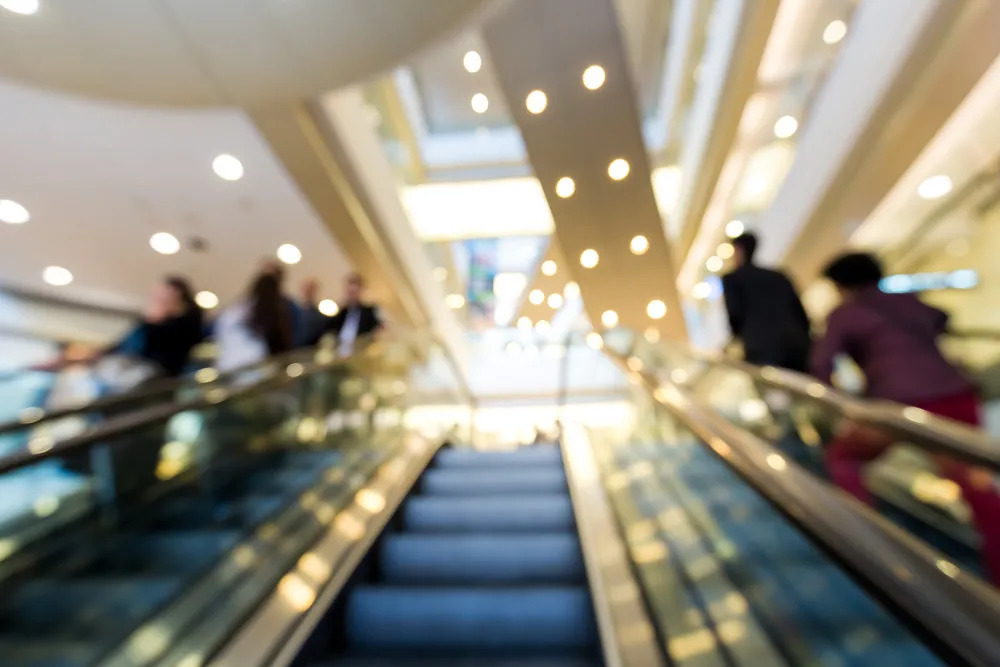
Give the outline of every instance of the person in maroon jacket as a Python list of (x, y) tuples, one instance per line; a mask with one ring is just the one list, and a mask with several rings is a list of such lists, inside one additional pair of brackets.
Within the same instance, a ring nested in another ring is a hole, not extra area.
[[(811, 369), (814, 376), (829, 385), (833, 374), (836, 356), (845, 355), (853, 359), (866, 377), (866, 397), (891, 401), (920, 408), (930, 413), (974, 426), (980, 426), (979, 399), (975, 385), (941, 353), (936, 340), (947, 331), (948, 314), (921, 302), (914, 294), (886, 294), (878, 288), (884, 273), (878, 259), (867, 253), (850, 253), (837, 258), (823, 272), (838, 288), (843, 302), (829, 315), (826, 334), (813, 350)], [(982, 538), (982, 552), (987, 572), (994, 583), (1000, 583), (1000, 500), (988, 472), (968, 466), (943, 456), (935, 456), (940, 472), (958, 484), (972, 512), (974, 522)], [(835, 484), (870, 505), (872, 498), (862, 479), (862, 466), (879, 456), (893, 443), (890, 439), (859, 426), (847, 426), (824, 451), (827, 468)]]

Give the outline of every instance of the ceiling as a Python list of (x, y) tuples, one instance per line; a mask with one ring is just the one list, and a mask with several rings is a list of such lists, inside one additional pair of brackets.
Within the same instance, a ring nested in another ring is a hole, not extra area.
[[(289, 270), (293, 281), (312, 275), (322, 278), (325, 296), (339, 298), (340, 280), (350, 264), (247, 119), (240, 111), (190, 110), (152, 110), (91, 101), (0, 82), (0, 106), (5, 110), (0, 137), (6, 159), (0, 160), (0, 199), (13, 200), (28, 209), (32, 219), (24, 225), (0, 224), (0, 285), (115, 308), (138, 308), (151, 285), (170, 272), (189, 276), (198, 289), (211, 290), (225, 302), (239, 296), (262, 258), (274, 256), (279, 245), (290, 243), (301, 249), (303, 261)], [(228, 182), (213, 174), (213, 158), (224, 153), (238, 157), (246, 173), (240, 181)], [(150, 237), (157, 232), (170, 232), (186, 246), (175, 255), (159, 255), (150, 248)], [(75, 281), (66, 287), (52, 287), (41, 281), (44, 268), (55, 265), (71, 270)], [(208, 247), (203, 253), (190, 250), (191, 239), (203, 238)]]
[(156, 105), (261, 106), (294, 98), (309, 97), (366, 78), (390, 67), (480, 14), (492, 0), (363, 0), (147, 0), (41, 0), (38, 15), (26, 16), (0, 10), (0, 75), (47, 88), (122, 101)]

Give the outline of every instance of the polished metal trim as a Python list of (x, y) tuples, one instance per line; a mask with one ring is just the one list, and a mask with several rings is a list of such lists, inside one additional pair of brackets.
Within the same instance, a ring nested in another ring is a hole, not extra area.
[(604, 488), (588, 434), (581, 425), (568, 425), (564, 430), (561, 448), (590, 590), (607, 667), (660, 667), (666, 663), (638, 583), (629, 562), (623, 539), (617, 528)]
[[(651, 392), (655, 400), (688, 428), (711, 450), (742, 478), (880, 597), (898, 617), (919, 628), (920, 638), (948, 660), (948, 664), (982, 667), (995, 667), (1000, 653), (1000, 593), (993, 589), (863, 505), (803, 470), (770, 444), (734, 424), (672, 383), (662, 382), (652, 373), (627, 371)], [(623, 369), (627, 369), (625, 356), (610, 353)]]
[(431, 460), (439, 446), (410, 435), (399, 454), (382, 464), (371, 480), (355, 494), (354, 502), (338, 514), (330, 529), (308, 553), (304, 554), (225, 647), (208, 663), (208, 667), (288, 667), (296, 657), (387, 523)]

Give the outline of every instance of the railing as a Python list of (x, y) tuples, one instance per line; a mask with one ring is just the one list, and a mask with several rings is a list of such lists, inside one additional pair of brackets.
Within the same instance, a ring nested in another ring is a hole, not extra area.
[(682, 382), (670, 381), (670, 372), (679, 369), (675, 364), (665, 365), (661, 356), (651, 354), (647, 344), (605, 336), (604, 348), (636, 385), (649, 393), (657, 404), (697, 436), (706, 447), (819, 545), (908, 625), (919, 630), (919, 636), (951, 664), (985, 666), (994, 664), (1000, 652), (1000, 595), (964, 569), (895, 526), (864, 505), (850, 499), (797, 464), (774, 445), (732, 422), (687, 388), (687, 378), (675, 377)]

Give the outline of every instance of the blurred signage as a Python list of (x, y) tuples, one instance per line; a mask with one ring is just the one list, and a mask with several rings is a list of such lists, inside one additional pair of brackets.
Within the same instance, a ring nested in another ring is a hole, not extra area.
[(969, 290), (978, 286), (979, 282), (978, 273), (974, 270), (967, 269), (948, 272), (940, 272), (909, 274), (899, 274), (886, 277), (878, 284), (882, 292), (893, 294), (911, 293), (954, 289), (959, 290)]
[(469, 259), (469, 267), (466, 297), (470, 316), (475, 319), (480, 318), (488, 320), (488, 324), (492, 326), (493, 312), (495, 304), (494, 281), (497, 274), (498, 256), (497, 239), (472, 239), (465, 242)]

